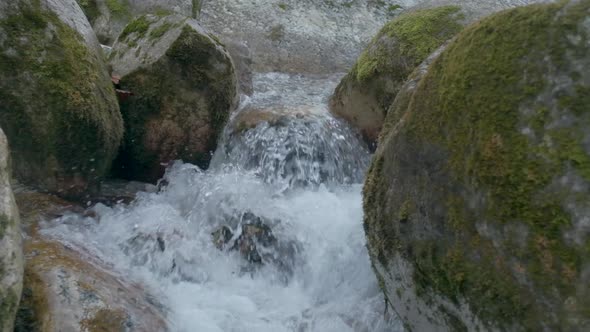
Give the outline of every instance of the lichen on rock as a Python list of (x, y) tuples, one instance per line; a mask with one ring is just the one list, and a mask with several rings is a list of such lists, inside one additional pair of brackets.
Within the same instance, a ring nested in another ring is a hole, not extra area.
[[(581, 331), (590, 328), (589, 260), (590, 232), (585, 224), (590, 210), (588, 195), (590, 156), (589, 138), (590, 116), (587, 101), (590, 84), (590, 43), (590, 1), (572, 0), (546, 5), (535, 5), (508, 10), (483, 19), (463, 31), (432, 64), (414, 91), (400, 119), (381, 140), (364, 188), (365, 229), (372, 261), (388, 299), (411, 330), (564, 330)], [(412, 207), (402, 220), (399, 213), (407, 206)]]
[(218, 138), (237, 101), (237, 80), (233, 63), (228, 53), (216, 37), (205, 30), (194, 20), (178, 15), (159, 16), (147, 15), (137, 18), (126, 27), (114, 46), (111, 59), (114, 75), (121, 75), (121, 84), (126, 89), (132, 91), (134, 95), (121, 103), (121, 109), (125, 122), (125, 144), (115, 165), (117, 174), (125, 178), (154, 182), (163, 175), (165, 163), (178, 159), (196, 164), (203, 168), (207, 167)]
[(109, 78), (101, 50), (82, 12), (73, 0), (61, 0), (49, 4), (39, 0), (21, 0), (0, 5), (0, 78), (0, 121), (10, 141), (16, 179), (41, 189), (59, 193), (66, 196), (77, 196), (93, 188), (109, 170), (121, 141), (123, 128), (115, 93)]

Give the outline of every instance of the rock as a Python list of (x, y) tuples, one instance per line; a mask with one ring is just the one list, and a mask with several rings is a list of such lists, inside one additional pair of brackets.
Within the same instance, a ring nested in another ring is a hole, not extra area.
[[(229, 216), (225, 216), (227, 225), (223, 225), (211, 234), (214, 243), (218, 249), (223, 250), (227, 248), (231, 251), (237, 250), (241, 257), (250, 264), (244, 267), (243, 271), (252, 271), (257, 268), (267, 264), (272, 266), (282, 273), (283, 281), (287, 282), (292, 275), (298, 258), (298, 254), (301, 250), (300, 246), (293, 240), (283, 238), (279, 240), (273, 233), (271, 226), (280, 224), (280, 220), (270, 220), (267, 218), (261, 217), (249, 211), (239, 213), (237, 212)], [(234, 233), (239, 234), (233, 243)], [(229, 226), (234, 225), (234, 230)]]
[(14, 176), (24, 183), (65, 196), (78, 197), (95, 188), (109, 170), (118, 149), (123, 133), (123, 125), (116, 97), (103, 58), (102, 51), (88, 22), (74, 0), (36, 1), (30, 0), (0, 1), (0, 122), (10, 142), (14, 167)]
[(342, 118), (359, 130), (370, 148), (374, 149), (379, 134), (387, 111), (401, 87), (410, 73), (423, 61), (444, 42), (453, 36), (463, 28), (462, 22), (464, 15), (459, 6), (445, 6), (411, 12), (401, 15), (383, 27), (360, 56), (357, 62), (337, 87), (330, 101), (330, 109), (333, 114)]
[(162, 306), (138, 284), (131, 283), (109, 269), (107, 265), (89, 252), (77, 247), (67, 246), (43, 234), (39, 229), (39, 220), (47, 218), (51, 218), (71, 210), (73, 205), (54, 196), (28, 192), (17, 194), (17, 201), (21, 209), (23, 221), (27, 234), (25, 245), (26, 266), (22, 301), (19, 309), (15, 328), (16, 332), (40, 331), (167, 331), (166, 322)]
[(22, 241), (20, 231), (19, 213), (15, 201), (11, 187), (11, 176), (10, 153), (6, 137), (0, 128), (0, 331), (13, 331), (14, 320), (21, 296), (23, 273), (23, 262)]
[(588, 253), (590, 202), (590, 116), (588, 107), (590, 92), (590, 23), (590, 1), (574, 0), (548, 5), (536, 5), (509, 10), (488, 17), (464, 30), (432, 64), (418, 85), (402, 118), (381, 141), (371, 166), (364, 190), (365, 232), (374, 269), (386, 296), (409, 330), (422, 331), (500, 330), (505, 331), (584, 331), (590, 329), (590, 257)]
[(197, 17), (200, 11), (200, 0), (76, 0), (83, 10), (95, 31), (102, 44), (112, 45), (127, 24), (137, 16), (147, 14), (155, 14), (161, 16), (176, 13), (188, 17)]
[[(225, 41), (243, 42), (252, 50), (253, 70), (257, 72), (280, 72), (322, 74), (347, 71), (354, 62), (359, 53), (370, 39), (398, 10), (400, 1), (396, 0), (357, 0), (353, 1), (343, 0), (318, 1), (314, 0), (256, 0), (250, 1), (218, 0), (204, 2), (200, 22), (206, 27), (218, 35)], [(404, 0), (405, 4), (413, 0)]]
[(213, 242), (218, 250), (223, 250), (232, 238), (233, 237), (233, 233), (229, 227), (224, 225), (220, 228), (211, 234), (213, 238)]
[(460, 1), (430, 0), (421, 2), (414, 7), (410, 7), (393, 20), (385, 25), (369, 44), (350, 71), (342, 80), (336, 89), (330, 101), (330, 109), (333, 114), (342, 118), (359, 130), (370, 148), (374, 150), (388, 109), (410, 73), (444, 42), (460, 31), (465, 25), (491, 13), (519, 5), (544, 1), (542, 0), (521, 0), (498, 1), (464, 0)]
[(125, 123), (124, 145), (115, 164), (115, 173), (124, 178), (155, 183), (164, 173), (165, 166), (168, 162), (178, 159), (206, 168), (216, 147), (218, 138), (237, 100), (236, 76), (232, 60), (222, 44), (195, 21), (179, 15), (160, 16), (146, 15), (138, 18), (127, 26), (113, 47), (111, 61), (114, 74), (120, 76), (122, 89), (131, 91), (134, 95), (121, 102), (121, 110)]

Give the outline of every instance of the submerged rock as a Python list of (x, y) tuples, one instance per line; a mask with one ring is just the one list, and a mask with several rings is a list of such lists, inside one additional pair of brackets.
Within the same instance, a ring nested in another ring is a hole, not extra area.
[(15, 316), (21, 296), (23, 273), (23, 262), (22, 241), (20, 231), (20, 218), (11, 187), (11, 175), (10, 154), (7, 139), (0, 127), (0, 331), (12, 331)]
[(28, 0), (0, 1), (0, 122), (10, 142), (14, 167), (14, 176), (24, 183), (65, 196), (78, 196), (94, 188), (109, 170), (118, 149), (123, 133), (123, 125), (116, 97), (103, 58), (102, 51), (88, 22), (74, 0), (38, 1)]
[(483, 330), (532, 331), (555, 330), (584, 331), (590, 329), (590, 263), (588, 251), (590, 232), (587, 221), (590, 214), (590, 116), (589, 112), (590, 80), (590, 24), (590, 1), (572, 0), (549, 5), (536, 5), (504, 11), (484, 19), (461, 32), (431, 65), (415, 89), (400, 119), (381, 140), (364, 187), (365, 230), (373, 266), (386, 296), (409, 330), (462, 331)]
[[(286, 239), (279, 239), (274, 235), (270, 225), (276, 225), (281, 222), (277, 220), (270, 220), (258, 216), (251, 212), (247, 211), (233, 216), (227, 216), (226, 222), (230, 225), (238, 225), (233, 229), (226, 225), (224, 225), (212, 233), (213, 242), (219, 250), (223, 250), (227, 248), (231, 251), (235, 250), (239, 252), (242, 258), (251, 265), (245, 267), (244, 271), (251, 270), (266, 264), (273, 266), (283, 273), (284, 282), (292, 275), (298, 257), (299, 247), (295, 241)], [(239, 234), (233, 242), (234, 234)]]
[(147, 15), (136, 19), (126, 27), (113, 47), (110, 59), (114, 74), (119, 76), (122, 89), (132, 91), (134, 95), (121, 102), (121, 110), (125, 123), (124, 145), (114, 167), (115, 173), (124, 178), (150, 182), (154, 182), (162, 176), (167, 162), (179, 159), (206, 168), (217, 144), (217, 140), (237, 100), (237, 87), (235, 70), (230, 56), (214, 35), (210, 34), (194, 20), (178, 15), (161, 16)]
[(162, 308), (141, 286), (123, 278), (112, 271), (109, 266), (89, 252), (77, 247), (66, 246), (58, 241), (44, 235), (38, 224), (42, 219), (54, 217), (71, 210), (75, 206), (56, 197), (37, 193), (25, 192), (17, 194), (17, 200), (21, 209), (23, 221), (27, 234), (25, 242), (25, 276), (22, 301), (18, 313), (15, 332), (42, 331), (167, 331), (166, 323)]
[(166, 15), (176, 13), (188, 17), (196, 17), (200, 11), (201, 4), (201, 0), (76, 0), (83, 10), (95, 31), (101, 43), (111, 45), (123, 30), (125, 26), (137, 16), (145, 14), (149, 14)]

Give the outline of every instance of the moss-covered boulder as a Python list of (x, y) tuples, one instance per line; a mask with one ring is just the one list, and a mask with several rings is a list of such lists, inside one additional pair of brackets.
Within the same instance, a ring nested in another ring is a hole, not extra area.
[(237, 80), (232, 60), (222, 44), (194, 20), (178, 15), (161, 16), (147, 15), (138, 18), (127, 26), (113, 47), (111, 58), (113, 73), (120, 76), (122, 87), (135, 94), (121, 103), (121, 109), (125, 123), (125, 133), (124, 146), (115, 165), (119, 175), (125, 178), (153, 182), (163, 175), (165, 164), (172, 160), (181, 159), (206, 169), (217, 144), (217, 140), (237, 100)]
[(536, 5), (514, 9), (490, 16), (464, 30), (432, 64), (416, 88), (400, 119), (382, 139), (371, 166), (364, 190), (365, 229), (372, 263), (387, 299), (411, 331), (463, 331), (486, 330), (526, 331), (584, 331), (590, 329), (590, 238), (590, 99), (590, 0), (571, 0), (549, 5)]
[(0, 2), (0, 122), (10, 142), (15, 176), (22, 182), (67, 196), (75, 196), (93, 188), (108, 171), (118, 149), (123, 133), (123, 124), (115, 94), (100, 47), (92, 30), (80, 8), (73, 0), (46, 1), (40, 0), (19, 0)]
[[(153, 296), (145, 291), (140, 284), (125, 279), (102, 260), (89, 252), (72, 245), (67, 246), (40, 231), (40, 222), (74, 212), (85, 211), (82, 207), (54, 196), (32, 192), (21, 191), (15, 194), (20, 211), (23, 228), (27, 235), (24, 245), (26, 261), (22, 297), (15, 324), (14, 332), (50, 331), (167, 331), (166, 320), (161, 306)], [(89, 222), (99, 222), (87, 213)]]
[(388, 108), (408, 76), (414, 69), (444, 42), (453, 36), (463, 28), (462, 24), (464, 17), (460, 6), (444, 6), (428, 9), (414, 11), (401, 15), (384, 26), (360, 56), (353, 68), (343, 79), (336, 89), (330, 101), (330, 108), (332, 113), (344, 119), (359, 130), (368, 144), (374, 146), (380, 131)]
[(10, 154), (6, 137), (0, 128), (0, 331), (12, 331), (15, 315), (20, 301), (23, 275), (23, 256), (18, 211), (11, 187)]
[(201, 5), (201, 0), (76, 0), (82, 8), (88, 19), (92, 25), (101, 43), (108, 45), (112, 45), (127, 24), (137, 16), (147, 14), (154, 14), (162, 16), (174, 13), (189, 17), (197, 17), (200, 11)]

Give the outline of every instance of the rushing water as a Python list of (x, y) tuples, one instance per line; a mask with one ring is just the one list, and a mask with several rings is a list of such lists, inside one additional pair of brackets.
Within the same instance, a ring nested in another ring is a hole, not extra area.
[[(98, 218), (68, 215), (48, 223), (42, 232), (75, 246), (81, 246), (113, 265), (116, 270), (145, 285), (166, 310), (171, 331), (401, 331), (398, 320), (384, 318), (384, 302), (371, 269), (362, 226), (361, 183), (369, 158), (368, 152), (350, 129), (327, 113), (326, 102), (339, 77), (309, 78), (279, 74), (256, 75), (254, 96), (243, 101), (240, 113), (253, 108), (280, 109), (288, 115), (278, 124), (262, 123), (243, 134), (234, 135), (227, 129), (210, 169), (205, 172), (192, 165), (176, 162), (168, 169), (158, 193), (140, 193), (132, 204), (109, 207), (98, 204), (93, 209)], [(253, 220), (261, 221), (272, 230), (273, 246), (256, 245), (264, 264), (249, 263), (237, 250), (231, 250), (231, 244), (239, 239), (243, 226)], [(211, 234), (226, 225), (233, 233), (228, 244), (219, 250)], [(303, 116), (289, 116), (290, 110), (307, 110)]]

